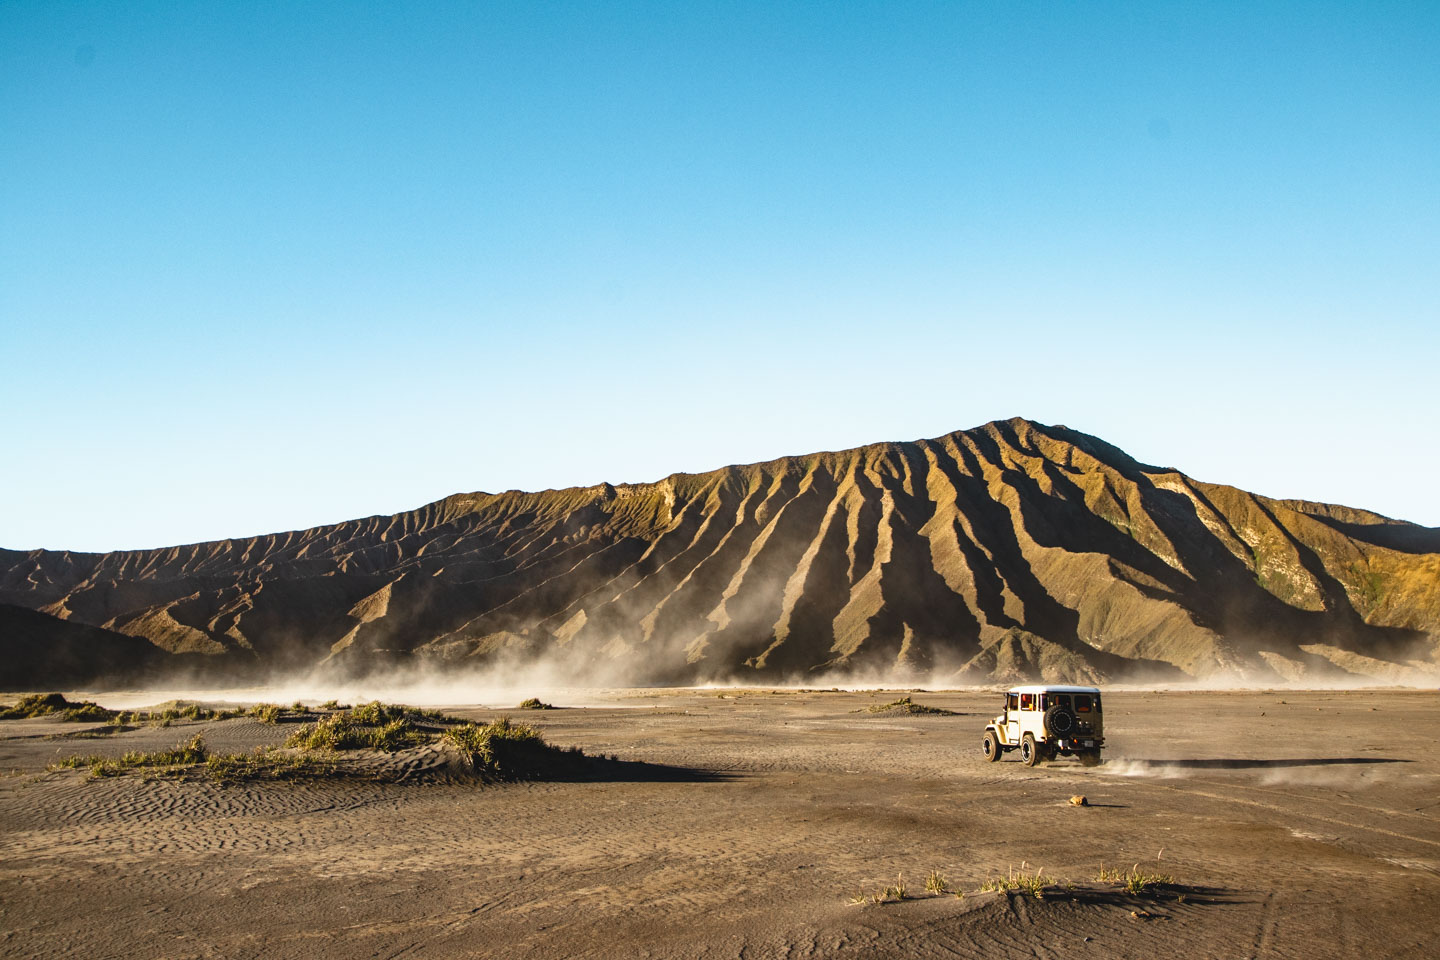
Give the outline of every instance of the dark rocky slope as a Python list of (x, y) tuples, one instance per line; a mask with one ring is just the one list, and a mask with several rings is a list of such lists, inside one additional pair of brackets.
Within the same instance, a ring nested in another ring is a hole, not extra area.
[(262, 537), (108, 554), (0, 551), (0, 600), (143, 640), (165, 655), (214, 664), (217, 676), (239, 677), (320, 665), (357, 674), (402, 662), (486, 664), (536, 659), (582, 682), (626, 683), (801, 678), (832, 670), (956, 682), (1036, 677), (1084, 680), (1232, 676), (1254, 681), (1374, 679), (1417, 683), (1435, 669), (1440, 639), (1440, 531), (1340, 506), (1270, 499), (1143, 464), (1091, 435), (1014, 419), (926, 441), (884, 444), (667, 478), (657, 483), (522, 493), (456, 495), (411, 512)]

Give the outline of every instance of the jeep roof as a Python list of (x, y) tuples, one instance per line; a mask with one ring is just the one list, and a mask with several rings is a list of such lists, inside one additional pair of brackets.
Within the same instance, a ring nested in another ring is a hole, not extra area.
[(1092, 686), (1066, 685), (1038, 684), (1030, 684), (1008, 688), (1006, 693), (1027, 693), (1031, 694), (1054, 693), (1081, 693), (1100, 694), (1100, 688)]

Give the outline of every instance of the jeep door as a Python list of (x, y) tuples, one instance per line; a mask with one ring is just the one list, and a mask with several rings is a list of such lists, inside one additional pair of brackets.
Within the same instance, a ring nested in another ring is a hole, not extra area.
[(1038, 740), (1043, 740), (1043, 733), (1038, 722), (1039, 716), (1037, 712), (1038, 707), (1039, 695), (1031, 693), (1021, 693), (1019, 697), (1019, 712), (1011, 715), (1015, 720), (1013, 730), (1014, 742), (1018, 743), (1024, 733), (1029, 732)]
[(1006, 699), (1005, 720), (1003, 731), (1004, 742), (1008, 744), (1018, 744), (1020, 737), (1019, 708), (1019, 693), (1007, 693)]

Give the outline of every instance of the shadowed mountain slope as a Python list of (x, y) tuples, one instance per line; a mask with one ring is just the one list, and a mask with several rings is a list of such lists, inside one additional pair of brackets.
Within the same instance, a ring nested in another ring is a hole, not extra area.
[(358, 674), (402, 664), (520, 664), (535, 659), (579, 682), (639, 683), (798, 678), (826, 671), (959, 682), (1024, 678), (1177, 680), (1221, 674), (1254, 681), (1374, 679), (1417, 683), (1436, 669), (1440, 638), (1440, 532), (1347, 507), (1270, 499), (1143, 464), (1100, 439), (1015, 418), (925, 441), (884, 444), (670, 477), (655, 483), (522, 493), (456, 495), (410, 512), (261, 537), (110, 554), (0, 551), (0, 600), (146, 641), (163, 655), (208, 662), (230, 678), (318, 666)]
[(26, 608), (0, 603), (0, 661), (3, 665), (3, 687), (10, 689), (34, 689), (47, 686), (77, 687), (105, 683), (142, 683), (180, 665), (180, 661), (167, 655), (147, 640), (60, 619)]

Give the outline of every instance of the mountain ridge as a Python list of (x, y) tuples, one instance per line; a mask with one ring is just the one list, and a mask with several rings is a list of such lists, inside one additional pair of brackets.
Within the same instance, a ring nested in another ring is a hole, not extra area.
[(457, 493), (409, 511), (282, 533), (153, 549), (96, 553), (0, 550), (0, 601), (147, 641), (164, 654), (210, 664), (216, 676), (321, 668), (353, 675), (405, 665), (487, 666), (541, 662), (564, 673), (634, 684), (868, 674), (972, 682), (1018, 679), (1188, 679), (1416, 681), (1434, 671), (1440, 640), (1440, 532), (1354, 507), (1264, 497), (1138, 461), (1120, 448), (1080, 431), (1013, 418), (924, 440), (878, 443), (636, 483), (525, 491)]

